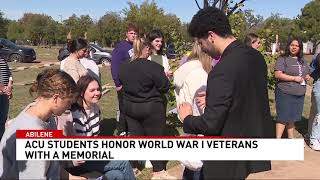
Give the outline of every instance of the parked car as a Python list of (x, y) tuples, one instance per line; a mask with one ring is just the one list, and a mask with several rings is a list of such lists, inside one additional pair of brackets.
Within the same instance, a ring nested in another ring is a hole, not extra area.
[[(109, 51), (95, 44), (90, 43), (89, 46), (91, 52), (90, 54), (90, 58), (97, 64), (106, 64), (111, 62), (111, 50)], [(67, 48), (66, 44), (64, 47), (59, 50), (58, 60), (60, 61), (69, 56), (70, 53), (69, 52), (67, 49)]]
[(0, 56), (4, 58), (6, 61), (19, 62), (31, 62), (35, 60), (36, 58), (36, 54), (33, 48), (30, 48), (16, 45), (16, 44), (6, 39), (2, 38), (0, 38)]
[(176, 54), (175, 49), (173, 44), (168, 44), (166, 48), (166, 55), (168, 59), (175, 59), (176, 58)]
[(111, 50), (107, 51), (109, 50), (104, 49), (101, 47), (95, 44), (90, 43), (90, 45), (89, 43), (90, 50), (92, 53), (91, 57), (96, 63), (97, 64), (106, 64), (111, 62)]

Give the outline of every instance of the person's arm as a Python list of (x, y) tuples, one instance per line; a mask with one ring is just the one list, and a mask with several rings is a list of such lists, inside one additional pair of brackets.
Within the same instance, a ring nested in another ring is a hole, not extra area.
[(285, 59), (284, 57), (280, 57), (276, 62), (275, 67), (275, 78), (282, 81), (296, 82), (301, 83), (303, 80), (303, 78), (299, 76), (292, 76), (285, 73), (286, 67)]
[(226, 117), (231, 105), (232, 100), (233, 88), (233, 82), (231, 77), (230, 72), (226, 72), (224, 71), (220, 72), (214, 71), (214, 77), (211, 75), (209, 75), (208, 84), (206, 93), (206, 107), (203, 115), (199, 116), (194, 116), (190, 115), (186, 116), (183, 120), (183, 129), (185, 133), (197, 134), (212, 135), (220, 135), (222, 129), (225, 122)]
[(114, 49), (112, 53), (111, 68), (111, 72), (114, 83), (116, 87), (117, 88), (121, 87), (121, 83), (119, 79), (119, 69), (123, 59), (125, 58), (125, 53), (127, 53), (128, 52), (123, 52), (121, 47), (118, 47)]
[(275, 78), (280, 80), (283, 81), (289, 81), (301, 83), (304, 79), (302, 77), (298, 76), (293, 76), (285, 74), (283, 71), (275, 71)]
[(160, 93), (166, 93), (168, 92), (170, 87), (170, 83), (163, 69), (164, 68), (159, 66), (159, 67), (158, 71), (157, 69), (152, 69), (150, 70), (154, 73), (152, 74), (154, 82), (156, 87)]
[[(192, 105), (196, 97), (198, 92), (203, 91), (206, 89), (208, 74), (201, 70), (197, 70), (192, 72), (187, 76), (184, 84), (185, 88), (183, 88), (183, 91), (186, 96), (186, 102), (190, 103)], [(199, 110), (199, 105), (198, 108)]]

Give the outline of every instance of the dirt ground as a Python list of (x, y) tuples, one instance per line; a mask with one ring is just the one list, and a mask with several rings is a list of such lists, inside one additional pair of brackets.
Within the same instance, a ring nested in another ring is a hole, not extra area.
[[(305, 149), (305, 156), (304, 161), (272, 161), (272, 170), (270, 171), (252, 174), (251, 173), (247, 179), (320, 179), (320, 172), (319, 168), (320, 162), (320, 152), (311, 150), (306, 144)], [(178, 178), (179, 179), (181, 179), (183, 170), (183, 166), (179, 165), (168, 170), (170, 175), (172, 175)]]

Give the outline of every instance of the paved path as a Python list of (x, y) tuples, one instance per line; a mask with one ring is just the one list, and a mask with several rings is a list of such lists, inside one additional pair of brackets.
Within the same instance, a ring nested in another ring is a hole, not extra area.
[[(247, 178), (250, 179), (320, 179), (320, 151), (314, 151), (307, 146), (305, 146), (305, 157), (304, 161), (272, 161), (272, 170), (270, 171), (252, 174)], [(179, 165), (168, 170), (169, 174), (181, 179), (182, 175), (183, 167)]]

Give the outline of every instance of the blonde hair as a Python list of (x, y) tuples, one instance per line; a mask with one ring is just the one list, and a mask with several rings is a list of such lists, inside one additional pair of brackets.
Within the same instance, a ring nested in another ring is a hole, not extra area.
[(58, 94), (60, 98), (73, 98), (77, 96), (78, 95), (76, 83), (74, 81), (71, 76), (64, 72), (58, 69), (57, 69), (49, 68), (51, 69), (46, 69), (37, 75), (36, 81), (33, 84), (29, 90), (29, 92), (32, 96), (34, 92), (38, 97), (51, 98), (54, 94)]
[(132, 58), (132, 60), (134, 60), (140, 57), (141, 57), (142, 53), (142, 50), (147, 46), (151, 47), (149, 46), (151, 46), (150, 42), (143, 38), (136, 38), (133, 43), (133, 50), (134, 54)]
[(198, 42), (196, 40), (193, 44), (193, 47), (191, 52), (187, 59), (187, 61), (194, 60), (199, 60), (201, 63), (204, 70), (208, 73), (212, 70), (212, 57), (210, 57), (207, 53), (203, 52)]

